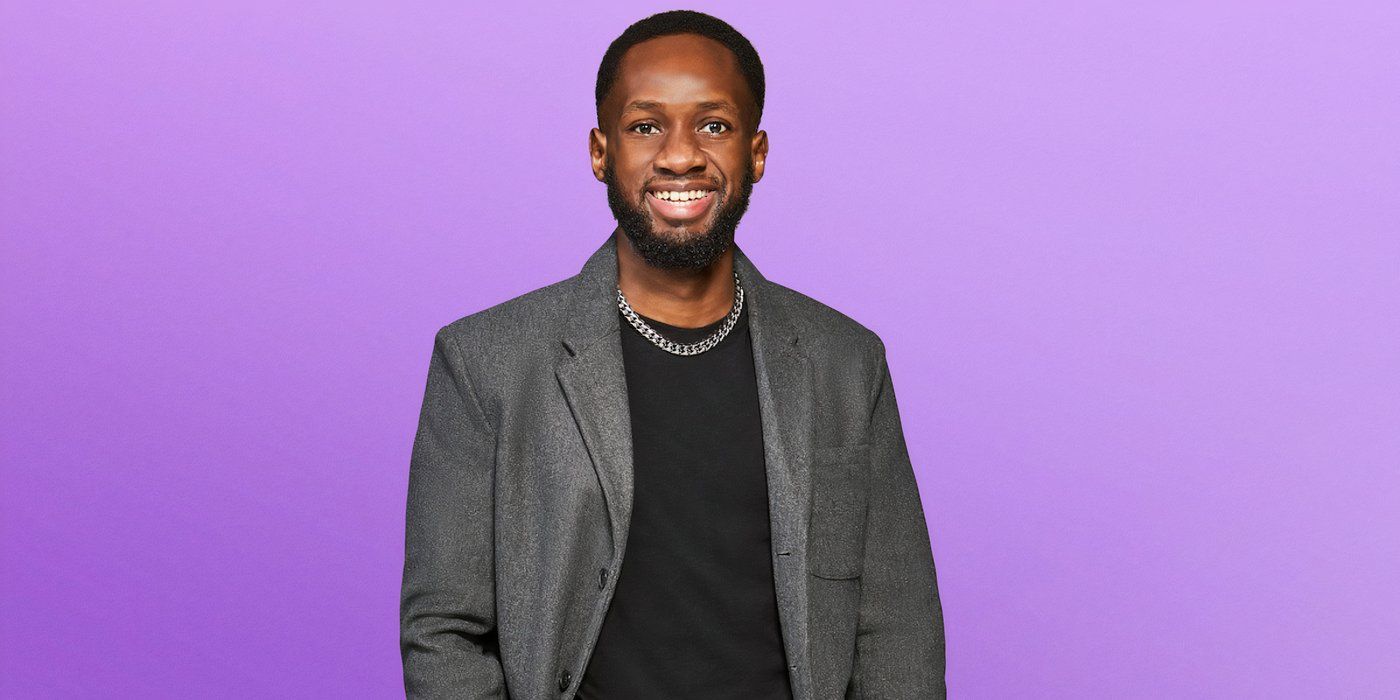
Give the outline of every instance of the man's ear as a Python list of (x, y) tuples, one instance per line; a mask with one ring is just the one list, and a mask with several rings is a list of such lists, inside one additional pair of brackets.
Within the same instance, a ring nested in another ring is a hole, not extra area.
[(591, 128), (589, 135), (589, 150), (592, 167), (595, 177), (599, 182), (604, 181), (604, 168), (606, 161), (606, 136), (599, 128)]
[(754, 136), (751, 143), (751, 156), (753, 164), (754, 176), (754, 182), (758, 182), (763, 177), (766, 158), (768, 151), (768, 141), (766, 131), (760, 130)]

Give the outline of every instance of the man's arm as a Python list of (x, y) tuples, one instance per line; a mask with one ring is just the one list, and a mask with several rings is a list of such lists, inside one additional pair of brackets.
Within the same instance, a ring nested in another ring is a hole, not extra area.
[(470, 383), (458, 349), (444, 328), (435, 337), (418, 427), (412, 450), (406, 509), (406, 538), (400, 612), (400, 641), (406, 695), (410, 698), (504, 698), (504, 677), (496, 649), (493, 552), (493, 482), (495, 437)]
[(872, 444), (869, 501), (854, 672), (851, 698), (946, 698), (944, 627), (929, 537), (914, 473), (909, 459), (883, 344), (880, 348), (880, 383), (869, 430)]

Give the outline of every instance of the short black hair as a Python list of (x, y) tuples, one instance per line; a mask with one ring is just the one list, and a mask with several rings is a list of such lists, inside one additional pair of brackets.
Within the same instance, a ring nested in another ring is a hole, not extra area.
[(673, 10), (652, 15), (634, 23), (612, 42), (605, 53), (599, 67), (595, 89), (596, 109), (600, 127), (602, 125), (601, 106), (616, 80), (621, 60), (626, 51), (639, 43), (658, 37), (682, 34), (694, 34), (714, 40), (724, 46), (736, 57), (740, 71), (749, 87), (757, 107), (756, 124), (761, 118), (764, 102), (765, 79), (763, 66), (757, 52), (747, 38), (723, 20), (704, 13), (687, 10)]

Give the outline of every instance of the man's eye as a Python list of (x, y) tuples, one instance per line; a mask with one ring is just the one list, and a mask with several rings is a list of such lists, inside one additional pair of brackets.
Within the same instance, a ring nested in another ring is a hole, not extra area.
[[(633, 130), (644, 135), (649, 135), (655, 132), (656, 128), (654, 125), (643, 123), (645, 124), (639, 124), (632, 127)], [(639, 131), (643, 129), (651, 129), (651, 132)]]
[[(719, 122), (710, 122), (701, 128), (707, 129), (710, 134), (719, 134), (724, 133), (729, 130), (728, 126)], [(718, 129), (710, 128), (712, 127), (718, 127)]]

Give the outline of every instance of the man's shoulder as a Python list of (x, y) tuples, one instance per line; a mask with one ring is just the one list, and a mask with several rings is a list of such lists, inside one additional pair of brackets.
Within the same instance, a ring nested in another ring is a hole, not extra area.
[[(579, 275), (576, 274), (461, 317), (443, 326), (439, 332), (471, 354), (497, 355), (502, 349), (520, 353), (524, 348), (544, 346), (537, 341), (553, 339), (568, 309)], [(828, 304), (784, 285), (766, 279), (767, 306), (783, 317), (796, 331), (801, 345), (810, 353), (837, 358), (855, 355), (882, 357), (886, 349), (878, 334), (850, 316)]]
[(880, 355), (884, 354), (884, 343), (877, 333), (845, 313), (830, 305), (789, 287), (769, 281), (769, 290), (774, 300), (797, 330), (799, 341), (803, 346), (837, 354), (851, 352)]
[(463, 316), (443, 326), (438, 332), (449, 336), (460, 346), (481, 351), (499, 347), (529, 347), (530, 342), (554, 331), (561, 316), (567, 307), (578, 275), (574, 275)]

